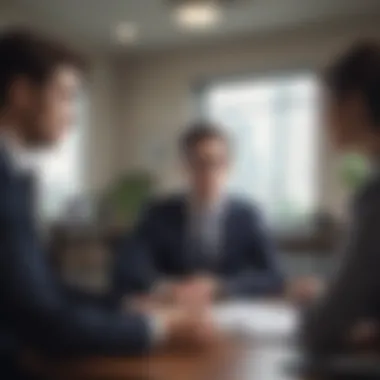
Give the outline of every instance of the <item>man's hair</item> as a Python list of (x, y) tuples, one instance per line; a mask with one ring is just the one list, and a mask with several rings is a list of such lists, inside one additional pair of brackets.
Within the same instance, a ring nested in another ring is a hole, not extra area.
[(26, 30), (17, 29), (8, 31), (0, 35), (0, 107), (6, 104), (9, 91), (16, 78), (23, 76), (37, 84), (42, 84), (47, 80), (57, 67), (64, 65), (70, 65), (82, 70), (84, 67), (84, 60), (78, 55), (65, 46), (57, 42)]
[(342, 56), (332, 65), (327, 69), (325, 77), (326, 83), (332, 93), (338, 100), (343, 99), (348, 95), (355, 93), (361, 93), (369, 111), (372, 121), (375, 125), (380, 125), (380, 44), (376, 41), (365, 41), (356, 44)]
[(194, 123), (187, 127), (185, 133), (181, 136), (180, 143), (180, 147), (182, 151), (185, 156), (190, 156), (198, 144), (206, 140), (213, 139), (218, 139), (225, 143), (228, 149), (230, 148), (230, 143), (229, 139), (227, 135), (222, 128), (210, 122), (204, 121), (199, 121)]

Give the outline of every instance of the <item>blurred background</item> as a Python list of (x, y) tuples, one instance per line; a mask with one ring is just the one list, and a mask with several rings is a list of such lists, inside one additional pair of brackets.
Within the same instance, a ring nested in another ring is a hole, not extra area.
[(368, 169), (360, 157), (340, 157), (329, 145), (322, 121), (318, 119), (319, 74), (325, 64), (352, 42), (363, 37), (379, 38), (380, 4), (379, 0), (222, 0), (216, 1), (174, 0), (0, 0), (0, 26), (22, 25), (62, 39), (87, 55), (91, 63), (83, 90), (78, 99), (78, 122), (68, 139), (54, 151), (46, 154), (40, 162), (40, 215), (54, 264), (68, 281), (98, 291), (108, 289), (114, 260), (112, 246), (134, 224), (142, 204), (154, 193), (171, 192), (181, 187), (182, 178), (177, 149), (177, 139), (189, 121), (205, 117), (220, 121), (228, 130), (234, 141), (235, 161), (230, 183), (231, 190), (243, 193), (260, 205), (276, 238), (285, 269), (290, 276), (314, 273), (324, 276), (331, 270), (336, 241), (347, 220), (345, 209), (349, 194), (361, 181)]

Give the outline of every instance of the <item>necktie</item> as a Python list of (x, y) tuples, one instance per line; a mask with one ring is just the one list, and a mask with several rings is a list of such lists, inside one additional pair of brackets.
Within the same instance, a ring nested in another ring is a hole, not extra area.
[(205, 213), (200, 213), (193, 221), (193, 229), (191, 245), (192, 249), (192, 261), (193, 261), (195, 270), (202, 271), (207, 271), (212, 270), (215, 265), (217, 251), (216, 220), (213, 219), (211, 214)]

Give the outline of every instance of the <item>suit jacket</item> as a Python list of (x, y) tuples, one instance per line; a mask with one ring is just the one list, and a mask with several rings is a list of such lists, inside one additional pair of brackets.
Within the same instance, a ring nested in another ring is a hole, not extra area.
[(302, 331), (302, 339), (306, 349), (312, 356), (322, 356), (335, 353), (349, 347), (347, 338), (351, 328), (359, 321), (366, 318), (376, 318), (379, 322), (380, 280), (379, 272), (380, 268), (380, 172), (373, 176), (354, 198), (351, 213), (351, 223), (339, 268), (325, 294), (306, 314)]
[(49, 355), (128, 354), (135, 354), (144, 351), (149, 345), (149, 331), (146, 319), (142, 315), (132, 314), (123, 315), (119, 312), (96, 307), (88, 303), (84, 305), (78, 304), (69, 299), (48, 267), (47, 262), (39, 242), (32, 213), (30, 188), (23, 179), (22, 174), (15, 171), (5, 150), (0, 148), (0, 356), (15, 355), (20, 347), (30, 347)]
[(240, 200), (234, 199), (228, 199), (224, 213), (219, 250), (216, 255), (210, 253), (212, 262), (205, 260), (200, 260), (189, 247), (187, 238), (188, 234), (188, 221), (187, 202), (185, 196), (176, 196), (163, 201), (158, 201), (147, 208), (135, 233), (124, 245), (117, 267), (117, 287), (123, 292), (129, 292), (135, 290), (145, 291), (163, 278), (183, 277), (205, 271), (214, 273), (223, 281), (225, 292), (234, 295), (265, 295), (278, 293), (282, 289), (283, 281), (275, 255), (274, 248), (257, 210), (252, 206)]

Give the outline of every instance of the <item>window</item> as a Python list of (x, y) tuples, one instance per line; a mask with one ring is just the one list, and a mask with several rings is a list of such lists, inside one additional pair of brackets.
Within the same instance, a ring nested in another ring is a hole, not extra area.
[(316, 115), (317, 105), (317, 79), (311, 74), (304, 73), (297, 75), (276, 76), (266, 78), (219, 82), (207, 86), (202, 93), (202, 108), (206, 117), (218, 122), (227, 127), (235, 142), (236, 160), (231, 179), (230, 186), (232, 190), (252, 197), (262, 208), (271, 224), (276, 228), (304, 226), (316, 210), (317, 203), (316, 184), (316, 164), (317, 142)]

